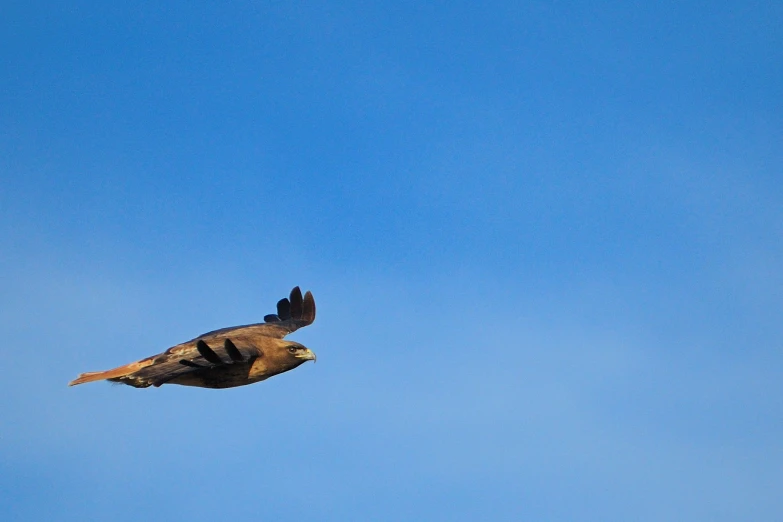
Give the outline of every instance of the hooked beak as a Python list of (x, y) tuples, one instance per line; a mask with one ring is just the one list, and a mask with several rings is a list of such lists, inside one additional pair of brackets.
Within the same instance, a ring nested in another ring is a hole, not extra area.
[(309, 349), (308, 349), (303, 353), (295, 356), (298, 358), (304, 359), (305, 361), (308, 360), (316, 361), (316, 356), (314, 352), (313, 352)]

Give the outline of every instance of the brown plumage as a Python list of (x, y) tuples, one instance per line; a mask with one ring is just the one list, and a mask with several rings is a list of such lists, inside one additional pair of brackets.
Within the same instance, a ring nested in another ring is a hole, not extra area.
[(173, 384), (211, 388), (226, 388), (252, 384), (292, 369), (309, 360), (315, 361), (315, 354), (301, 344), (283, 340), (286, 335), (312, 323), (315, 318), (315, 303), (312, 295), (309, 291), (303, 296), (298, 286), (291, 291), (289, 298), (280, 300), (277, 305), (277, 314), (265, 315), (263, 323), (219, 329), (170, 348), (162, 353), (107, 371), (82, 373), (68, 385), (74, 385), (101, 380), (117, 382), (140, 388)]

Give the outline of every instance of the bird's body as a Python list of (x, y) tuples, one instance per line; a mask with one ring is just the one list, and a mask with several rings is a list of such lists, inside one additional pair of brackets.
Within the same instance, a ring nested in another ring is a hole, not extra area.
[(265, 316), (265, 322), (216, 330), (170, 348), (164, 352), (108, 371), (83, 373), (69, 384), (73, 385), (100, 380), (118, 382), (141, 388), (166, 384), (176, 384), (209, 388), (227, 388), (255, 383), (297, 367), (308, 360), (315, 360), (315, 355), (310, 350), (298, 343), (283, 340), (285, 336), (299, 328), (311, 324), (315, 318), (315, 304), (311, 293), (307, 292), (304, 297), (297, 286), (292, 290), (290, 298), (278, 301), (278, 314)]

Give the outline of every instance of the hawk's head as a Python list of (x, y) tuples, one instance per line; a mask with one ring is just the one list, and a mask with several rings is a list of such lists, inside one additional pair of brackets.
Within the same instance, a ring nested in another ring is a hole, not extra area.
[(297, 365), (309, 360), (316, 361), (316, 355), (311, 350), (299, 343), (291, 341), (283, 341), (284, 347), (290, 361), (298, 361)]
[(296, 342), (282, 339), (274, 339), (273, 345), (264, 350), (262, 357), (269, 366), (277, 371), (286, 371), (294, 368), (309, 360), (316, 361), (316, 354), (301, 344)]

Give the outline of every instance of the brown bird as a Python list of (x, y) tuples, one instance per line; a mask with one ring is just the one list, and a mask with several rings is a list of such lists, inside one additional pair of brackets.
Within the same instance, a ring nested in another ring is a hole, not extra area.
[(117, 382), (140, 388), (165, 384), (176, 384), (209, 388), (227, 388), (251, 384), (293, 369), (309, 360), (316, 360), (315, 353), (299, 343), (284, 340), (285, 336), (302, 327), (312, 324), (315, 318), (315, 303), (312, 295), (309, 291), (303, 296), (298, 286), (291, 291), (289, 298), (280, 300), (277, 304), (277, 314), (266, 315), (262, 323), (220, 329), (206, 333), (192, 340), (172, 347), (162, 353), (107, 371), (82, 373), (68, 385), (74, 385), (101, 380)]

